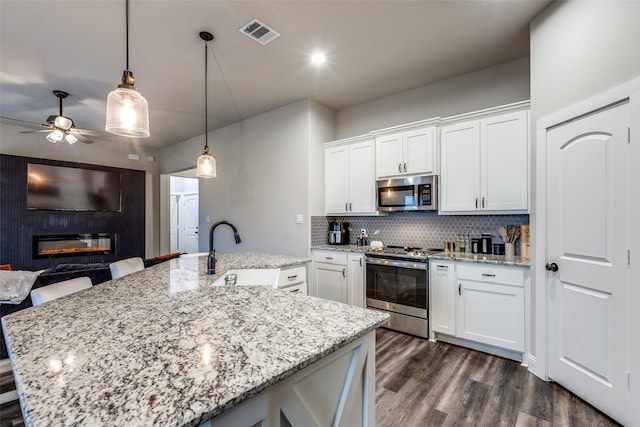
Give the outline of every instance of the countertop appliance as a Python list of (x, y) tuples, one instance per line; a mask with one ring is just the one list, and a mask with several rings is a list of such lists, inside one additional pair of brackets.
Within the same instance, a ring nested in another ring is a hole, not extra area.
[(344, 245), (349, 244), (349, 224), (345, 222), (329, 222), (328, 243), (332, 245)]
[(438, 197), (438, 188), (437, 190), (438, 176), (420, 176), (394, 179), (382, 180), (377, 180), (377, 192), (378, 210), (387, 212), (400, 211), (433, 211), (438, 209), (437, 199)]
[(388, 312), (391, 318), (385, 327), (422, 337), (428, 338), (428, 295), (429, 283), (428, 256), (443, 249), (426, 249), (391, 245), (379, 250), (370, 250), (365, 252), (366, 270), (366, 307)]

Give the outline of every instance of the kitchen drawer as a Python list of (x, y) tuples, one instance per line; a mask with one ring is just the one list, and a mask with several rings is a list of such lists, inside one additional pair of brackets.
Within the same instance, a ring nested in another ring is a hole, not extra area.
[(347, 265), (347, 252), (328, 251), (318, 250), (319, 251), (314, 250), (312, 253), (312, 260), (315, 262), (327, 263), (328, 264)]
[(303, 264), (302, 266), (296, 266), (291, 268), (281, 269), (278, 280), (278, 288), (283, 288), (307, 282), (306, 281), (306, 268)]
[(304, 295), (308, 295), (307, 289), (307, 285), (306, 283), (302, 283), (300, 284), (291, 286), (284, 288), (280, 289), (282, 290), (280, 291), (287, 292), (294, 294)]
[(510, 285), (515, 286), (524, 287), (524, 271), (522, 268), (483, 264), (473, 264), (462, 262), (456, 263), (456, 279), (469, 280), (475, 281)]

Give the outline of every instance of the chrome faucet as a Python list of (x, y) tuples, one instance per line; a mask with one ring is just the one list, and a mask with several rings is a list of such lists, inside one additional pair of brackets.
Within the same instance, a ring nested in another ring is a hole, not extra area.
[(214, 232), (217, 227), (224, 224), (229, 225), (233, 231), (236, 244), (241, 243), (241, 239), (237, 229), (233, 224), (227, 221), (223, 220), (224, 221), (219, 221), (212, 225), (210, 229), (209, 240), (209, 254), (207, 260), (207, 275), (215, 274), (215, 268), (216, 262), (214, 244)]

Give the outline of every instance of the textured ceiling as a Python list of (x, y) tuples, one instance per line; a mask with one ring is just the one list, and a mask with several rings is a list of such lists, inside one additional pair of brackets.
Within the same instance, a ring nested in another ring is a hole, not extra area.
[[(131, 0), (130, 69), (136, 78), (136, 87), (149, 101), (151, 137), (138, 141), (145, 146), (161, 148), (204, 133), (204, 43), (198, 36), (199, 31), (205, 30), (214, 33), (209, 70), (209, 130), (215, 129), (304, 98), (310, 98), (336, 110), (528, 55), (529, 51), (529, 21), (548, 4), (548, 0), (387, 1), (231, 1)], [(50, 93), (55, 88), (71, 93), (65, 102), (65, 112), (80, 128), (104, 130), (106, 95), (117, 86), (125, 65), (125, 1), (0, 0), (0, 115), (40, 123), (57, 111), (57, 99)], [(275, 41), (263, 47), (237, 30), (255, 17), (282, 34)], [(325, 51), (329, 61), (320, 69), (309, 64), (309, 55), (316, 50)], [(230, 90), (225, 86), (221, 73), (226, 77)]]

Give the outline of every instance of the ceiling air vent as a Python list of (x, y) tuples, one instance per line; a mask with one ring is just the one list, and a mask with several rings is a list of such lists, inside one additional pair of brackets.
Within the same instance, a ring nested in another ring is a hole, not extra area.
[(250, 20), (250, 22), (239, 29), (240, 32), (257, 41), (263, 45), (265, 45), (281, 35), (274, 30), (268, 27), (263, 23), (256, 19)]

